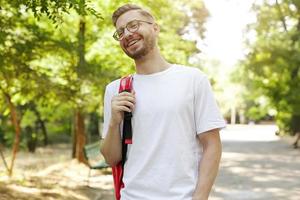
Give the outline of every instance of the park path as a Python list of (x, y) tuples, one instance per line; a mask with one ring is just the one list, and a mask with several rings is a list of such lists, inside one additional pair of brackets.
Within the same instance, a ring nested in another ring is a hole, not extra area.
[[(223, 146), (223, 153), (221, 162), (220, 171), (210, 197), (209, 200), (300, 200), (300, 149), (292, 149), (291, 145), (292, 141), (291, 137), (280, 138), (274, 135), (276, 127), (272, 125), (229, 125), (221, 131), (221, 135)], [(74, 160), (69, 159), (71, 153), (69, 145), (57, 145), (53, 147), (41, 148), (34, 154), (26, 152), (20, 152), (16, 163), (15, 178), (12, 180), (5, 178), (3, 166), (0, 164), (0, 200), (50, 200), (54, 199), (59, 200), (114, 200), (113, 193), (112, 178), (109, 171), (101, 171), (93, 170), (87, 186), (87, 178), (88, 168)]]
[[(223, 145), (223, 152), (220, 170), (219, 174), (209, 200), (300, 200), (300, 149), (291, 149), (292, 138), (289, 137), (281, 138), (275, 135), (276, 126), (272, 125), (228, 125), (227, 128), (221, 131), (221, 137)], [(98, 200), (113, 200), (112, 197), (107, 196)]]
[(220, 171), (214, 188), (212, 192), (210, 200), (285, 200), (300, 200), (300, 149), (292, 149), (291, 144), (291, 138), (280, 138), (275, 135), (276, 127), (272, 125), (237, 125), (235, 126), (229, 126), (221, 132), (221, 136), (223, 144), (223, 153)]

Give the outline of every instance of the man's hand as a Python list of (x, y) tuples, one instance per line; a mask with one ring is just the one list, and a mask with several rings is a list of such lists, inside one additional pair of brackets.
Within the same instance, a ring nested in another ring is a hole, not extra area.
[(113, 97), (111, 103), (111, 117), (110, 124), (115, 126), (120, 124), (123, 118), (124, 112), (124, 111), (128, 112), (132, 112), (134, 110), (135, 104), (135, 93), (134, 91), (130, 93), (128, 92), (123, 92)]
[(120, 162), (122, 158), (122, 149), (120, 131), (120, 124), (123, 118), (124, 112), (124, 111), (131, 112), (134, 110), (135, 100), (135, 92), (130, 93), (128, 92), (123, 92), (119, 94), (112, 98), (111, 105), (111, 116), (107, 134), (101, 146), (101, 152), (103, 155), (106, 161), (110, 166), (114, 166), (118, 164)]

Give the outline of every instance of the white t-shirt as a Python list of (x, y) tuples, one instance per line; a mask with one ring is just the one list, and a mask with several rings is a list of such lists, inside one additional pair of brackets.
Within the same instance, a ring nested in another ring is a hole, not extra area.
[[(173, 65), (164, 71), (148, 75), (144, 75), (134, 74), (133, 81), (133, 87), (136, 93), (136, 103), (132, 118), (133, 136), (133, 144), (128, 146), (127, 159), (124, 169), (124, 175), (123, 180), (125, 187), (121, 192), (121, 200), (191, 200), (197, 183), (199, 167), (199, 162), (201, 158), (202, 148), (198, 140), (196, 135), (217, 128), (221, 128), (225, 127), (225, 122), (220, 113), (216, 102), (214, 98), (210, 84), (206, 75), (196, 68), (177, 65)], [(111, 113), (111, 98), (118, 93), (120, 80), (117, 80), (107, 85), (104, 100), (104, 119), (103, 138), (107, 132)]]

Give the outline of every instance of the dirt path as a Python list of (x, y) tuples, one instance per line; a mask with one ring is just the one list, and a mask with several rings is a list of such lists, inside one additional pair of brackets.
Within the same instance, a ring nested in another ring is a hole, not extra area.
[[(112, 181), (109, 169), (105, 171), (93, 170), (91, 172), (91, 176), (88, 180), (88, 174), (89, 170), (87, 166), (79, 163), (75, 160), (70, 160), (71, 150), (71, 146), (64, 144), (60, 145), (50, 146), (46, 148), (40, 148), (33, 154), (26, 152), (19, 152), (17, 156), (16, 165), (14, 172), (14, 176), (10, 179), (6, 176), (3, 163), (0, 163), (0, 200), (113, 200)], [(9, 152), (5, 152), (5, 153), (9, 161)]]
[[(291, 148), (291, 143), (290, 138), (280, 139), (274, 135), (275, 126), (229, 126), (221, 133), (223, 144), (223, 155), (220, 172), (210, 198), (212, 200), (300, 200), (300, 150), (295, 150)], [(109, 171), (98, 171), (94, 170), (88, 184), (87, 180), (88, 168), (84, 165), (69, 159), (71, 146), (65, 145), (59, 145), (57, 146), (40, 149), (34, 154), (24, 152), (20, 152), (17, 159), (15, 175), (13, 179), (9, 179), (4, 175), (3, 163), (0, 163), (0, 200), (110, 200), (114, 200), (112, 186), (112, 178)]]
[(279, 138), (274, 135), (275, 126), (229, 126), (226, 130), (222, 131), (223, 151), (223, 155), (220, 173), (217, 179), (216, 184), (210, 199), (213, 200), (254, 200), (258, 199), (263, 200), (300, 200), (300, 150), (291, 149), (291, 138)]

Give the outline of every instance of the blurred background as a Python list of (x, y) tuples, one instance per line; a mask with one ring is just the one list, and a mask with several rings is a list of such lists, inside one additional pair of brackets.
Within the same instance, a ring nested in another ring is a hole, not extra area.
[[(209, 76), (217, 100), (228, 126), (223, 132), (225, 153), (233, 148), (237, 152), (245, 151), (244, 145), (249, 145), (245, 154), (253, 153), (257, 148), (268, 149), (261, 155), (277, 150), (293, 164), (294, 177), (299, 179), (299, 151), (291, 149), (300, 126), (300, 0), (137, 0), (133, 1), (91, 0), (0, 0), (0, 150), (1, 154), (0, 169), (0, 199), (28, 199), (28, 195), (38, 194), (30, 199), (111, 199), (112, 189), (108, 171), (95, 172), (101, 180), (92, 188), (80, 184), (80, 194), (70, 194), (64, 197), (61, 188), (72, 188), (74, 183), (84, 182), (87, 171), (87, 161), (83, 150), (85, 145), (93, 143), (100, 139), (103, 119), (103, 96), (106, 84), (123, 76), (134, 72), (134, 64), (122, 51), (112, 36), (114, 28), (111, 22), (111, 14), (120, 5), (130, 2), (143, 6), (152, 12), (161, 28), (159, 43), (162, 54), (169, 62), (198, 67)], [(275, 199), (277, 193), (286, 194), (281, 190), (271, 190), (266, 193), (274, 196), (249, 196), (245, 193), (230, 198), (218, 185), (213, 194), (215, 199)], [(286, 185), (294, 191), (293, 196), (285, 199), (299, 199), (300, 182), (291, 179), (291, 185)], [(61, 182), (57, 180), (68, 180), (55, 192), (44, 191), (49, 187)], [(46, 175), (53, 178), (57, 172), (55, 182), (43, 182)], [(234, 159), (232, 154), (224, 154), (226, 158)], [(234, 181), (230, 183), (240, 185), (244, 181)], [(66, 176), (65, 169), (73, 174)], [(233, 140), (242, 142), (235, 146)], [(80, 179), (72, 180), (76, 174)], [(38, 173), (40, 178), (32, 177)], [(262, 162), (268, 157), (261, 157)], [(238, 176), (244, 171), (237, 171)], [(260, 168), (267, 167), (261, 163)]]

